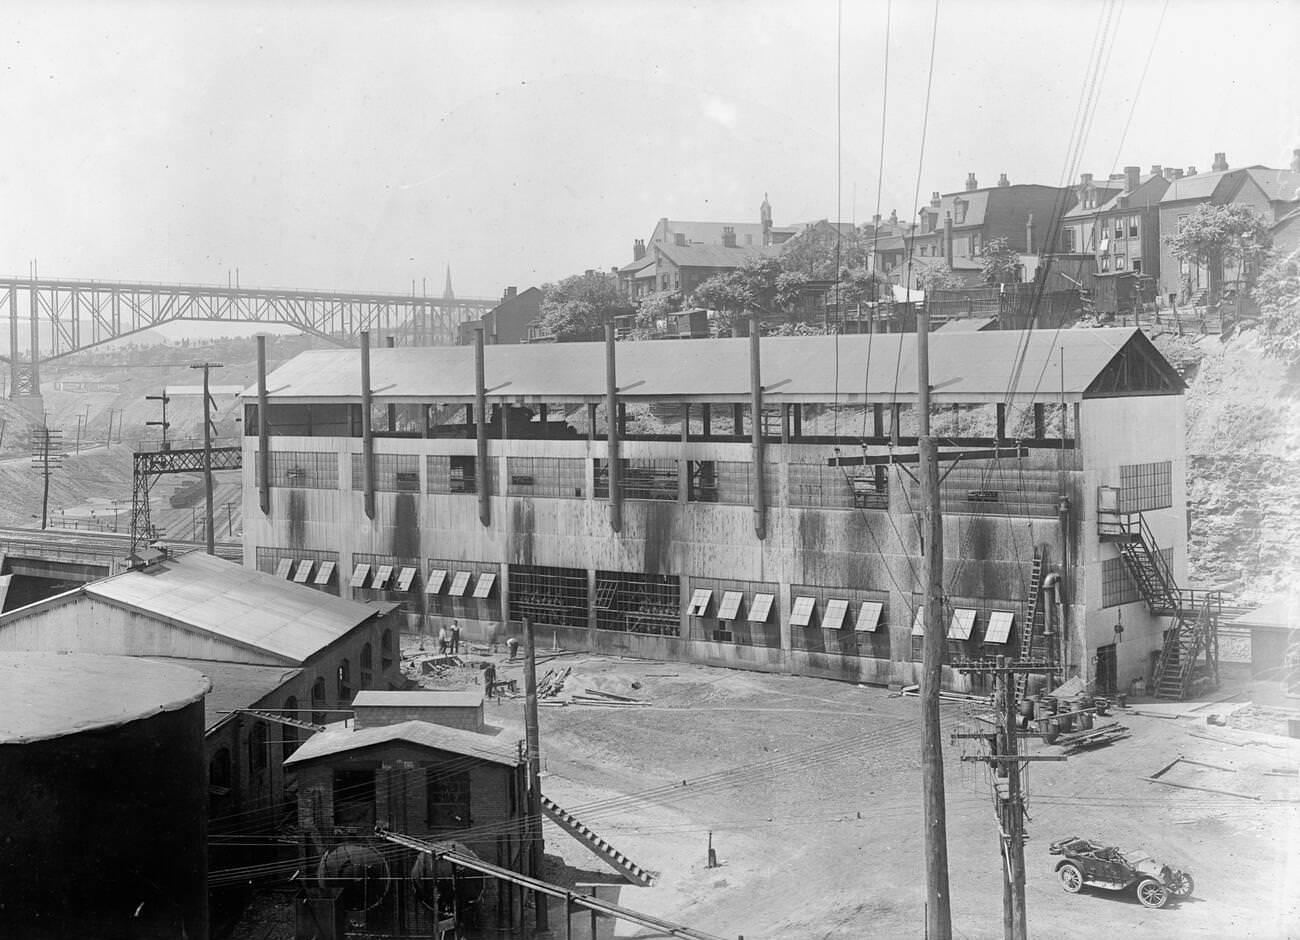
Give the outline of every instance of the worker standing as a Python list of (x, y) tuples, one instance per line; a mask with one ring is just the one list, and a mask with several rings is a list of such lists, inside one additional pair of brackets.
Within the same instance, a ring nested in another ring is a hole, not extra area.
[(459, 622), (453, 619), (450, 629), (450, 651), (452, 655), (458, 655), (461, 630)]
[(446, 655), (448, 651), (450, 643), (450, 637), (447, 629), (444, 625), (440, 627), (438, 635), (438, 647), (440, 655)]

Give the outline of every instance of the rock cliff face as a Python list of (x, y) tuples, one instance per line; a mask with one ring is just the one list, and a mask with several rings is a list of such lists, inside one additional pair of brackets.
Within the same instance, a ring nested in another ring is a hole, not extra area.
[(1300, 587), (1300, 376), (1288, 373), (1278, 362), (1263, 355), (1252, 334), (1247, 333), (1222, 342), (1216, 336), (1200, 340), (1194, 349), (1169, 350), (1166, 354), (1189, 365), (1187, 407), (1188, 492), (1192, 581), (1200, 585), (1221, 585), (1241, 603), (1259, 603)]

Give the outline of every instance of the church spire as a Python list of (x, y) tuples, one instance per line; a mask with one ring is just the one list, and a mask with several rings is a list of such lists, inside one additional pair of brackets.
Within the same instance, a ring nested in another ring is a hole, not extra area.
[(443, 300), (455, 300), (450, 271), (449, 262), (446, 266), (446, 273)]

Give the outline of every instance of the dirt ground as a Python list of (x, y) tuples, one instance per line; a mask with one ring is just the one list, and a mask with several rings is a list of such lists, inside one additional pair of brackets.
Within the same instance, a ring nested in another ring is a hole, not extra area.
[[(924, 896), (919, 761), (919, 702), (883, 690), (827, 681), (664, 663), (569, 654), (539, 664), (539, 670), (573, 667), (559, 701), (587, 689), (601, 689), (645, 701), (644, 707), (604, 708), (573, 704), (541, 708), (543, 791), (642, 867), (661, 873), (653, 888), (619, 888), (617, 903), (725, 937), (819, 940), (923, 936)], [(1030, 934), (1037, 937), (1276, 938), (1300, 936), (1300, 779), (1273, 774), (1300, 767), (1300, 741), (1206, 723), (1219, 706), (1143, 703), (1118, 716), (1132, 737), (1059, 763), (1033, 763), (1028, 773), (1027, 899)], [(1002, 937), (1001, 881), (994, 810), (984, 765), (960, 761), (963, 747), (945, 742), (947, 821), (954, 934), (966, 938)], [(1162, 910), (1147, 910), (1130, 896), (1090, 888), (1075, 896), (1060, 890), (1047, 843), (1072, 834), (1139, 850), (1194, 873), (1195, 897)], [(571, 882), (608, 881), (611, 870), (550, 822), (545, 830), (550, 876)], [(522, 697), (488, 704), (487, 721), (522, 737)], [(946, 705), (945, 736), (969, 717), (970, 706)], [(721, 865), (706, 867), (710, 832)], [(574, 937), (586, 939), (585, 916), (574, 916)], [(520, 678), (519, 665), (502, 664), (501, 678)], [(627, 925), (611, 936), (652, 936)], [(1029, 753), (1059, 753), (1059, 749), (1034, 742)], [(1144, 780), (1182, 757), (1160, 777), (1169, 785)]]

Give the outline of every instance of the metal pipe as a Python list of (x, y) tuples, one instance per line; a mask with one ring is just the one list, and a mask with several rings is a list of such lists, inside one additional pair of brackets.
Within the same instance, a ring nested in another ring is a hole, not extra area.
[(754, 474), (753, 505), (755, 534), (760, 541), (766, 538), (766, 523), (764, 450), (762, 432), (762, 391), (759, 328), (759, 317), (756, 311), (751, 318), (749, 344), (751, 380), (751, 439)]
[(270, 515), (269, 450), (269, 427), (266, 346), (266, 335), (258, 335), (256, 339), (257, 347), (257, 369), (258, 389), (257, 394), (258, 438), (257, 469), (259, 480), (259, 506), (264, 515)]
[(367, 518), (374, 520), (375, 514), (374, 447), (371, 419), (372, 398), (370, 368), (370, 338), (369, 331), (362, 330), (360, 334), (361, 346), (361, 357), (362, 439), (364, 508)]
[(481, 524), (485, 526), (489, 525), (491, 520), (491, 510), (489, 485), (486, 407), (484, 328), (480, 327), (475, 328), (475, 406), (476, 462), (475, 479), (478, 496), (479, 516)]
[(621, 531), (622, 523), (622, 492), (619, 462), (619, 440), (616, 371), (615, 340), (614, 324), (610, 321), (605, 328), (607, 440), (608, 450), (608, 477), (611, 529), (616, 533)]

